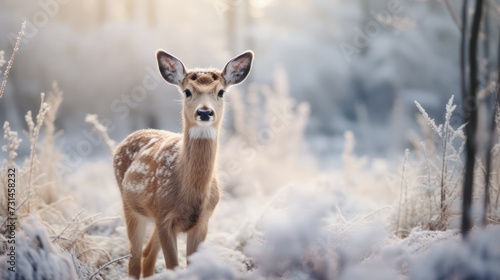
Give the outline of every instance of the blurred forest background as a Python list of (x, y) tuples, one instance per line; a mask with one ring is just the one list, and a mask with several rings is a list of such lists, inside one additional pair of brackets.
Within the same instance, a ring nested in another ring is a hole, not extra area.
[[(306, 130), (307, 142), (316, 155), (338, 155), (342, 149), (342, 135), (345, 130), (352, 130), (358, 139), (356, 148), (359, 153), (379, 156), (398, 155), (410, 144), (409, 137), (417, 129), (415, 99), (440, 123), (444, 117), (444, 106), (451, 95), (460, 96), (459, 53), (460, 31), (444, 1), (369, 0), (347, 1), (311, 0), (201, 0), (197, 1), (121, 0), (43, 0), (39, 1), (17, 0), (3, 0), (0, 4), (0, 35), (0, 49), (6, 50), (5, 57), (9, 58), (21, 21), (27, 20), (26, 34), (15, 62), (0, 110), (0, 124), (8, 120), (13, 128), (25, 128), (24, 115), (27, 110), (38, 110), (40, 92), (50, 91), (54, 80), (65, 93), (56, 126), (64, 131), (60, 144), (66, 154), (76, 153), (78, 139), (92, 139), (91, 130), (83, 121), (87, 113), (96, 113), (109, 124), (111, 139), (122, 139), (133, 130), (148, 127), (180, 131), (179, 107), (177, 91), (161, 81), (156, 69), (155, 50), (161, 48), (181, 58), (188, 67), (205, 66), (222, 67), (227, 59), (247, 49), (255, 50), (256, 59), (250, 79), (240, 91), (252, 90), (252, 85), (271, 85), (278, 72), (288, 77), (290, 95), (299, 101), (307, 101), (310, 105), (310, 116)], [(488, 0), (484, 24), (492, 35), (480, 37), (481, 52), (495, 54), (498, 38), (499, 4)], [(104, 151), (103, 145), (95, 145), (90, 156)], [(459, 15), (460, 4), (452, 2), (451, 10)], [(495, 64), (484, 60), (482, 70), (486, 71)], [(491, 77), (482, 76), (482, 88), (491, 82)], [(230, 116), (225, 128), (230, 131), (235, 128)], [(452, 121), (457, 126), (462, 120), (459, 112)]]

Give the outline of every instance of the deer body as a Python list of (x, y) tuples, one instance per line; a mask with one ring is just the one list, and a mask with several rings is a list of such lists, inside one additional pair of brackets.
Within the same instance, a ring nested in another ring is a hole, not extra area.
[[(157, 255), (161, 247), (164, 255), (167, 268), (172, 269), (178, 265), (176, 235), (181, 232), (187, 232), (187, 255), (191, 255), (205, 238), (209, 219), (219, 201), (220, 193), (215, 173), (219, 132), (224, 110), (223, 95), (228, 87), (242, 82), (249, 73), (254, 53), (248, 51), (230, 60), (222, 72), (214, 69), (199, 69), (187, 71), (180, 60), (162, 51), (158, 51), (157, 56), (160, 72), (167, 82), (176, 85), (185, 96), (183, 102), (183, 133), (179, 134), (166, 131), (149, 129), (136, 131), (128, 136), (116, 149), (113, 160), (116, 178), (122, 195), (127, 232), (130, 243), (131, 258), (129, 264), (129, 275), (139, 279), (142, 270), (144, 278), (153, 274)], [(142, 247), (146, 225), (151, 221), (156, 227), (143, 251)]]

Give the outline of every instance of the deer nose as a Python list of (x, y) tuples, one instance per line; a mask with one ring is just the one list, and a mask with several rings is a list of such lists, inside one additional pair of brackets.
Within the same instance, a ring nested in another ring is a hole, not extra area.
[(200, 119), (202, 121), (209, 121), (211, 116), (213, 116), (213, 110), (209, 109), (198, 109), (197, 111), (197, 115)]

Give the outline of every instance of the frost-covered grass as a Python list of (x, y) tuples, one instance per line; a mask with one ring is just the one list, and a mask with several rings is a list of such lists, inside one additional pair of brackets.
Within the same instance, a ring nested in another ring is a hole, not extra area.
[[(450, 123), (457, 105), (453, 104), (453, 95), (446, 106), (444, 124), (437, 125), (418, 102), (415, 102), (421, 114), (420, 122), (423, 127), (425, 139), (421, 140), (414, 140), (415, 150), (411, 152), (407, 151), (400, 172), (401, 179), (399, 205), (399, 209), (395, 223), (399, 233), (403, 236), (416, 227), (426, 230), (444, 230), (457, 227), (460, 223), (461, 213), (462, 181), (464, 165), (462, 154), (465, 146), (464, 124), (455, 127)], [(489, 193), (490, 200), (487, 210), (487, 224), (500, 224), (500, 214), (498, 206), (498, 198), (500, 194), (500, 183), (498, 171), (500, 167), (499, 156), (500, 143), (498, 143), (492, 147), (492, 171), (489, 178), (491, 186)], [(475, 170), (475, 188), (474, 199), (476, 203), (473, 214), (476, 218), (483, 214), (481, 208), (483, 201), (485, 182), (484, 176), (486, 172), (485, 163), (477, 158)], [(500, 118), (496, 118), (497, 128), (500, 123)], [(500, 137), (500, 128), (496, 131)]]
[[(230, 99), (234, 123), (234, 133), (227, 131), (220, 146), (220, 176), (223, 183), (224, 195), (210, 224), (207, 240), (191, 258), (189, 267), (185, 265), (185, 236), (181, 235), (179, 241), (181, 267), (167, 272), (161, 253), (156, 266), (156, 275), (150, 279), (397, 279), (401, 278), (420, 279), (472, 278), (495, 279), (499, 277), (500, 241), (499, 210), (494, 198), (498, 197), (499, 183), (497, 172), (492, 178), (489, 223), (486, 228), (475, 228), (467, 242), (463, 242), (455, 228), (460, 212), (462, 127), (454, 127), (450, 121), (455, 107), (451, 98), (446, 108), (445, 124), (439, 125), (419, 106), (428, 137), (414, 141), (417, 149), (406, 152), (399, 171), (391, 172), (392, 163), (355, 155), (355, 135), (351, 132), (345, 132), (345, 148), (341, 158), (342, 168), (335, 170), (323, 170), (316, 167), (314, 158), (304, 146), (304, 127), (308, 117), (307, 103), (297, 104), (288, 94), (286, 75), (277, 71), (273, 87), (254, 86), (246, 95), (232, 91)], [(59, 134), (54, 125), (58, 108), (62, 101), (62, 92), (54, 85), (33, 121), (32, 113), (27, 113), (28, 141), (20, 143), (18, 132), (5, 123), (4, 133), (7, 144), (0, 172), (0, 189), (6, 190), (7, 166), (16, 167), (16, 198), (18, 207), (17, 256), (17, 277), (55, 279), (88, 279), (97, 272), (93, 279), (125, 279), (128, 249), (125, 227), (121, 215), (121, 198), (115, 182), (110, 157), (82, 164), (76, 172), (67, 174), (61, 164), (63, 156), (54, 142)], [(2, 279), (17, 279), (6, 268), (6, 228), (2, 225), (0, 239), (0, 263)], [(30, 145), (32, 154), (24, 159), (16, 159), (19, 145)], [(6, 195), (0, 195), (0, 223), (7, 217)], [(498, 170), (498, 143), (494, 149), (494, 171)], [(475, 198), (479, 201), (481, 194), (480, 179)], [(96, 117), (87, 119), (96, 126)]]
[[(15, 160), (17, 156), (16, 149), (22, 144), (18, 131), (13, 131), (8, 122), (4, 124), (4, 137), (8, 144), (2, 150), (9, 156), (2, 163), (0, 175), (2, 193), (0, 201), (1, 244), (0, 248), (1, 270), (2, 279), (87, 279), (100, 266), (114, 258), (114, 254), (112, 244), (121, 243), (106, 236), (88, 235), (96, 228), (111, 218), (101, 217), (99, 213), (87, 213), (72, 191), (66, 187), (65, 171), (60, 162), (63, 156), (56, 147), (54, 141), (60, 133), (55, 130), (54, 122), (58, 107), (62, 101), (62, 93), (54, 83), (54, 88), (48, 95), (46, 102), (42, 99), (39, 111), (33, 121), (31, 112), (26, 113), (27, 133), (32, 152), (27, 158)], [(8, 213), (7, 200), (7, 177), (7, 168), (15, 168), (16, 230), (16, 274), (9, 273), (6, 254), (9, 250), (8, 235), (6, 224), (8, 216), (13, 217)], [(38, 138), (39, 133), (43, 134), (43, 139)]]

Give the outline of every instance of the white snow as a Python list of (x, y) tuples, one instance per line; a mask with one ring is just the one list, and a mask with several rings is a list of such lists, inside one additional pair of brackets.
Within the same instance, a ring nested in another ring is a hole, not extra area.
[(24, 220), (21, 224), (23, 231), (17, 232), (15, 243), (10, 245), (15, 246), (15, 262), (16, 272), (14, 273), (8, 270), (9, 265), (7, 262), (10, 258), (6, 255), (0, 256), (0, 275), (3, 280), (26, 279), (42, 279), (65, 280), (77, 280), (78, 278), (75, 270), (75, 266), (72, 256), (67, 252), (62, 252), (55, 248), (41, 225), (38, 217), (32, 215)]

